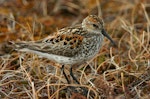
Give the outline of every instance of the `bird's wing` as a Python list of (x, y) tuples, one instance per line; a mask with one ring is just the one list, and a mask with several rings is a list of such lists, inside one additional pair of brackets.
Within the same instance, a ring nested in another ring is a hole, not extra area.
[(84, 37), (80, 35), (78, 34), (80, 34), (78, 29), (77, 28), (75, 29), (70, 29), (67, 28), (60, 30), (58, 34), (54, 36), (50, 36), (46, 38), (45, 38), (42, 40), (34, 42), (30, 42), (26, 43), (24, 42), (16, 43), (19, 47), (17, 48), (21, 49), (26, 48), (32, 50), (41, 52), (46, 53), (58, 55), (63, 56), (69, 57), (73, 57), (76, 53), (78, 53), (79, 50), (81, 50), (81, 48), (83, 41)]

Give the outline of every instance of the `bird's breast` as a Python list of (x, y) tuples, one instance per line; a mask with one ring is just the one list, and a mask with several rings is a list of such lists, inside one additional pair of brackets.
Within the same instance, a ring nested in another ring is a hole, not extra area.
[(105, 37), (101, 36), (92, 36), (94, 37), (87, 38), (83, 40), (83, 44), (78, 54), (78, 59), (86, 61), (92, 58), (98, 53), (103, 42), (103, 38)]

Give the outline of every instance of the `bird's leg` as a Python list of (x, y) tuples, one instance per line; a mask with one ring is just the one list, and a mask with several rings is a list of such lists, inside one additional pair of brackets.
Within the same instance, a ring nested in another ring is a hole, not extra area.
[[(72, 66), (70, 69), (70, 74), (74, 81), (78, 84), (81, 84), (79, 82), (74, 75), (72, 70)], [(88, 91), (86, 88), (82, 88), (83, 90), (83, 94), (86, 95), (87, 95)]]
[[(71, 83), (68, 78), (64, 70), (64, 66), (63, 64), (61, 69), (63, 73), (64, 77), (65, 75), (65, 79), (66, 79), (68, 84), (72, 84)], [(76, 87), (70, 86), (68, 87), (67, 88), (67, 92), (68, 90), (68, 88), (72, 90), (76, 89), (74, 88)]]
[(65, 80), (66, 79), (68, 84), (70, 84), (70, 82), (64, 70), (64, 66), (63, 64), (61, 69), (63, 73), (63, 75), (65, 76)]
[(72, 70), (72, 66), (70, 69), (70, 74), (74, 81), (78, 84), (81, 84), (79, 82), (74, 75)]
[[(74, 75), (72, 71), (73, 71), (71, 66), (70, 70), (70, 74), (74, 81), (78, 84), (81, 84), (79, 82)], [(63, 75), (65, 76), (65, 80), (66, 79), (68, 84), (71, 84), (64, 70), (64, 66), (63, 64), (61, 69), (63, 73)], [(86, 96), (88, 92), (89, 91), (85, 88), (81, 88), (83, 89), (83, 94)], [(74, 90), (76, 88), (72, 86), (68, 87), (73, 90), (75, 91), (73, 92), (77, 92), (78, 91)]]

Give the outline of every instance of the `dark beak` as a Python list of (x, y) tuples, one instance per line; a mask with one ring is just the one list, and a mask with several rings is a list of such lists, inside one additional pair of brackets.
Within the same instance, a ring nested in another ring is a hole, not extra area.
[(102, 34), (110, 40), (113, 45), (113, 46), (117, 46), (117, 45), (111, 38), (103, 28), (102, 33)]

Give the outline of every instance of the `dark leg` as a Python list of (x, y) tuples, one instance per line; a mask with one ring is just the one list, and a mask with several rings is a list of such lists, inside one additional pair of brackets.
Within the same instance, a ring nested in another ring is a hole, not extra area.
[[(74, 81), (78, 84), (81, 84), (79, 82), (74, 75), (72, 71), (72, 66), (70, 69), (70, 74)], [(66, 81), (67, 79), (68, 84), (71, 84), (64, 70), (64, 66), (63, 64), (61, 69), (63, 73), (63, 76), (64, 74)], [(76, 92), (79, 92), (74, 89), (77, 89), (75, 87), (71, 86), (70, 85), (67, 89), (68, 91), (68, 88), (72, 90), (74, 90), (74, 92), (78, 93)], [(82, 88), (83, 90), (83, 95), (85, 95), (86, 96), (88, 92), (86, 88)]]
[(64, 74), (66, 81), (67, 79), (68, 84), (70, 84), (70, 82), (64, 70), (64, 66), (63, 64), (61, 69), (63, 72), (63, 76)]
[(70, 69), (70, 74), (74, 81), (78, 84), (81, 84), (79, 82), (74, 75), (72, 70), (72, 66)]
[[(70, 69), (70, 74), (74, 81), (78, 84), (81, 84), (79, 82), (74, 75), (72, 70), (72, 66)], [(83, 87), (82, 90), (83, 88), (83, 94), (86, 95), (87, 95), (88, 91), (87, 89)]]
[[(64, 66), (63, 64), (61, 69), (65, 78), (66, 79), (68, 84), (72, 84), (71, 83), (68, 78), (64, 70)], [(71, 89), (72, 90), (76, 89), (75, 88), (71, 86), (68, 86), (65, 90), (67, 91)]]

